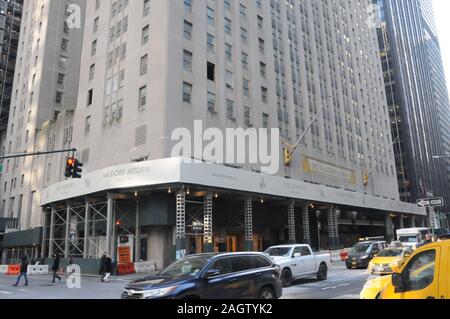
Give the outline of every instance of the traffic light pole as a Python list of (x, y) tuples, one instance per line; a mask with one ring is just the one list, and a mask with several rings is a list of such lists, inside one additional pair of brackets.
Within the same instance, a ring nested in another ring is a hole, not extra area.
[(77, 149), (73, 148), (73, 149), (60, 150), (44, 152), (26, 153), (12, 155), (0, 156), (0, 160), (10, 159), (15, 158), (19, 158), (33, 156), (38, 156), (50, 154), (66, 153), (73, 152), (73, 153), (77, 152)]

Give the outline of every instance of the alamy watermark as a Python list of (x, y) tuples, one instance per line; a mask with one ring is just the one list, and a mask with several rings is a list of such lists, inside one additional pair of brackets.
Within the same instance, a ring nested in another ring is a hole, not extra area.
[(228, 128), (224, 131), (218, 128), (208, 128), (204, 130), (203, 122), (197, 119), (194, 123), (194, 128), (193, 132), (186, 128), (178, 128), (173, 131), (171, 136), (171, 140), (177, 142), (172, 148), (171, 157), (183, 157), (201, 159), (207, 162), (232, 165), (251, 164), (260, 165), (260, 172), (267, 174), (277, 174), (279, 170), (280, 160), (280, 130), (276, 128), (269, 129), (265, 128), (258, 129), (254, 128), (242, 129), (244, 128)]
[(69, 4), (67, 7), (66, 13), (67, 15), (66, 24), (69, 29), (81, 29), (82, 15), (82, 11), (80, 6), (76, 4)]

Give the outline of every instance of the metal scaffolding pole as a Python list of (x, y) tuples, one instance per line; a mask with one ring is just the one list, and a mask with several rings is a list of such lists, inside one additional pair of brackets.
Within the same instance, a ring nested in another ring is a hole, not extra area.
[(111, 256), (113, 248), (111, 246), (112, 240), (111, 242), (112, 230), (113, 226), (112, 228), (113, 200), (113, 195), (109, 193), (108, 192), (107, 199), (107, 210), (106, 231), (106, 244), (107, 254)]
[(70, 203), (67, 203), (66, 210), (66, 222), (65, 227), (66, 225), (65, 234), (65, 242), (64, 251), (64, 255), (66, 259), (69, 258), (69, 251), (70, 253), (69, 244), (69, 236), (70, 218), (70, 209), (71, 211)]
[(295, 203), (294, 201), (290, 201), (288, 207), (288, 218), (289, 238), (289, 242), (293, 244), (297, 243), (296, 242), (296, 234), (295, 215)]
[(44, 211), (44, 218), (42, 238), (41, 253), (41, 259), (45, 258), (45, 253), (46, 245), (45, 247), (46, 238), (46, 234), (47, 216), (47, 212)]
[(249, 198), (245, 200), (244, 214), (245, 232), (245, 239), (244, 250), (247, 251), (253, 251), (253, 221), (252, 202), (252, 198)]
[(310, 224), (309, 205), (307, 205), (304, 207), (303, 214), (303, 233), (304, 241), (305, 243), (310, 245), (311, 243)]
[(53, 208), (52, 206), (51, 211), (50, 227), (49, 242), (49, 253), (48, 258), (52, 258), (53, 256), (54, 235), (55, 210), (54, 206)]
[(84, 234), (84, 238), (83, 253), (83, 257), (85, 260), (88, 256), (88, 247), (89, 229), (90, 209), (90, 204), (88, 200), (86, 200), (85, 207), (85, 215)]
[(203, 252), (205, 253), (214, 251), (213, 238), (213, 196), (211, 192), (209, 192), (205, 195), (204, 202), (204, 237)]
[(186, 220), (185, 211), (186, 199), (186, 195), (184, 191), (179, 191), (176, 197), (176, 258), (179, 259), (185, 256), (186, 248), (186, 244), (185, 240), (186, 234)]
[(135, 228), (135, 256), (134, 261), (139, 263), (140, 259), (140, 215), (140, 202), (137, 198), (136, 203), (136, 209)]

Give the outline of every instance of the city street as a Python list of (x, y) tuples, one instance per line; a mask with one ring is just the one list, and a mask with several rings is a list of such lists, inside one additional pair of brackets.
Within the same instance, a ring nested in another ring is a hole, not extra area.
[[(83, 277), (81, 283), (81, 289), (68, 289), (65, 282), (52, 284), (51, 281), (51, 276), (41, 276), (29, 277), (29, 287), (23, 287), (23, 278), (19, 287), (13, 287), (16, 278), (12, 276), (0, 276), (0, 299), (118, 299), (123, 289), (129, 281), (143, 276), (135, 274), (130, 276), (113, 277), (109, 283), (101, 283), (97, 277)], [(347, 270), (343, 263), (333, 264), (333, 269), (329, 274), (327, 281), (319, 282), (315, 279), (307, 280), (300, 280), (293, 283), (292, 287), (284, 289), (283, 299), (358, 299), (361, 290), (368, 276), (365, 270)]]

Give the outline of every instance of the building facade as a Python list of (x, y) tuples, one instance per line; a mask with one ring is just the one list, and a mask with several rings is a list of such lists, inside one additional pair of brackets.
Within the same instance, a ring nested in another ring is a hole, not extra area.
[(445, 197), (446, 205), (442, 210), (447, 213), (449, 200), (449, 161), (445, 159), (433, 159), (433, 156), (440, 156), (449, 154), (449, 144), (450, 104), (438, 38), (434, 20), (433, 10), (431, 1), (422, 0), (406, 1), (395, 1), (384, 0), (375, 2), (381, 7), (382, 23), (378, 29), (378, 34), (381, 50), (381, 55), (391, 119), (392, 134), (395, 141), (398, 137), (398, 143), (395, 143), (395, 149), (401, 200), (414, 203), (417, 199), (433, 196)]
[[(57, 145), (69, 145), (71, 140), (70, 134), (64, 135), (64, 129), (56, 130), (43, 124), (56, 121), (67, 110), (74, 110), (76, 105), (81, 51), (80, 45), (83, 35), (81, 28), (71, 28), (67, 21), (70, 17), (69, 5), (77, 4), (81, 20), (84, 16), (85, 1), (68, 1), (44, 0), (42, 1), (24, 1), (22, 23), (17, 54), (13, 89), (7, 134), (4, 142), (5, 154), (29, 153), (56, 149)], [(26, 157), (26, 158), (4, 160), (1, 182), (1, 210), (3, 217), (19, 219), (19, 229), (31, 229), (42, 225), (42, 213), (36, 211), (39, 207), (39, 192), (51, 178), (52, 174), (60, 173), (63, 169), (47, 163), (53, 157), (47, 157), (45, 163), (37, 165), (41, 158)], [(41, 143), (43, 137), (46, 143)], [(72, 124), (68, 123), (66, 129)]]
[[(365, 12), (371, 1), (286, 1), (188, 0), (180, 1), (150, 0), (134, 1), (87, 1), (76, 107), (73, 119), (73, 142), (84, 167), (83, 180), (63, 180), (63, 173), (53, 169), (64, 167), (64, 157), (46, 158), (43, 165), (57, 177), (39, 191), (38, 211), (43, 211), (42, 256), (50, 256), (57, 251), (66, 257), (97, 258), (104, 250), (115, 255), (118, 236), (134, 236), (133, 259), (154, 261), (159, 269), (184, 252), (260, 250), (273, 243), (301, 240), (312, 243), (316, 249), (338, 247), (352, 243), (361, 236), (387, 235), (392, 238), (394, 227), (422, 224), (423, 210), (400, 202), (386, 97), (376, 31), (367, 26)], [(277, 174), (260, 174), (263, 161), (251, 164), (209, 162), (194, 146), (192, 152), (173, 154), (174, 145), (173, 133), (183, 127), (192, 132), (191, 139), (206, 139), (201, 129), (254, 128), (280, 129), (282, 142), (294, 144), (317, 114), (317, 118), (303, 140), (289, 167), (283, 165), (282, 146), (274, 151), (280, 162)]]

